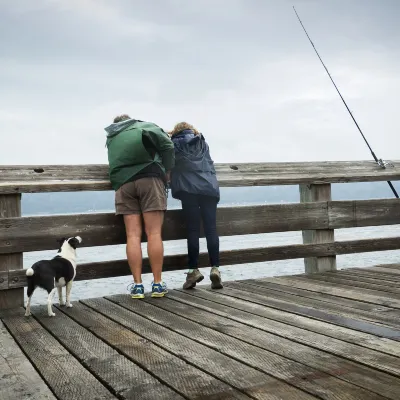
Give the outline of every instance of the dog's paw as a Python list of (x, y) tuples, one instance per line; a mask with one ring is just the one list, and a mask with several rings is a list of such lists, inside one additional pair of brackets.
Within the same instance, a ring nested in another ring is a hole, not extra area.
[(53, 312), (51, 313), (49, 313), (49, 317), (55, 317), (56, 314)]
[(63, 307), (67, 304), (64, 302), (59, 302), (59, 306), (62, 307)]
[(25, 315), (27, 317), (31, 316), (32, 314), (30, 312), (26, 312)]
[(66, 308), (72, 308), (73, 306), (73, 304), (69, 303), (65, 305), (68, 307)]

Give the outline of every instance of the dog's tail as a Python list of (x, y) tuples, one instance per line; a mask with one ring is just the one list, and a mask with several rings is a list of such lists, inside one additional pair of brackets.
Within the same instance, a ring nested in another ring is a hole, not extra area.
[(29, 277), (34, 275), (34, 270), (32, 268), (28, 268), (26, 272), (26, 276), (27, 276)]

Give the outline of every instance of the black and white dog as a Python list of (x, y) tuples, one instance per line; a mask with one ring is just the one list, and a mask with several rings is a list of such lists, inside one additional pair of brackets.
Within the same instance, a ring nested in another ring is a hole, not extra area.
[[(70, 300), (70, 295), (73, 281), (76, 275), (76, 249), (82, 241), (81, 237), (77, 236), (76, 237), (64, 238), (57, 241), (60, 245), (57, 256), (50, 260), (42, 260), (35, 263), (32, 267), (27, 269), (26, 273), (28, 284), (27, 295), (28, 297), (25, 316), (31, 315), (30, 310), (30, 304), (33, 293), (37, 287), (45, 289), (48, 293), (48, 316), (56, 316), (52, 310), (52, 300), (57, 289), (58, 291), (60, 306), (66, 305), (68, 307), (72, 307)], [(66, 303), (63, 302), (62, 293), (62, 287), (66, 286)]]

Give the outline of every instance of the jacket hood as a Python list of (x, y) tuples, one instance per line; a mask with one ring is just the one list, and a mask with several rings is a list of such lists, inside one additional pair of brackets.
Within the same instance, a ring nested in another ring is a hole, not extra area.
[(134, 123), (138, 121), (134, 119), (131, 119), (123, 121), (117, 123), (113, 123), (107, 127), (103, 129), (107, 132), (107, 138), (111, 138), (117, 135), (128, 127), (134, 124)]
[(187, 129), (182, 131), (181, 131), (172, 137), (172, 140), (175, 141), (175, 140), (180, 142), (183, 143), (187, 143), (198, 140), (202, 138), (202, 134), (200, 132), (197, 136), (192, 129)]

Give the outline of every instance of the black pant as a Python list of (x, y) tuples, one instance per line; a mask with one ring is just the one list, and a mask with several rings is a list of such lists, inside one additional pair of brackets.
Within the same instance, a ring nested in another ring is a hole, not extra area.
[(219, 266), (219, 239), (216, 227), (217, 198), (209, 196), (191, 194), (184, 192), (181, 197), (182, 207), (186, 220), (188, 255), (188, 260), (189, 268), (192, 269), (198, 268), (199, 248), (200, 225), (202, 219), (204, 231), (206, 238), (210, 264), (212, 266)]

